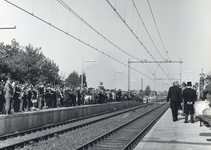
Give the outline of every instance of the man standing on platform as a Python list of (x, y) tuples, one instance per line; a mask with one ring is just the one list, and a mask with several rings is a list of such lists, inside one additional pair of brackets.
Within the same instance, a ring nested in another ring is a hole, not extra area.
[(11, 101), (13, 97), (13, 89), (11, 83), (12, 81), (10, 73), (8, 76), (8, 80), (7, 80), (4, 88), (5, 90), (5, 103), (6, 101), (5, 105), (5, 109), (6, 115), (10, 114), (11, 112)]
[(188, 116), (190, 113), (191, 117), (191, 123), (194, 123), (194, 118), (193, 120), (194, 112), (194, 108), (193, 106), (197, 98), (196, 92), (197, 91), (192, 88), (192, 84), (191, 82), (187, 82), (187, 86), (185, 90), (184, 88), (183, 94), (184, 102), (184, 108), (185, 118), (185, 122), (183, 123), (188, 123)]
[(167, 99), (167, 102), (171, 101), (170, 102), (170, 107), (172, 111), (172, 113), (173, 121), (177, 121), (178, 119), (178, 109), (181, 104), (182, 99), (181, 88), (179, 88), (179, 84), (178, 81), (175, 81), (173, 84), (173, 86), (169, 88)]

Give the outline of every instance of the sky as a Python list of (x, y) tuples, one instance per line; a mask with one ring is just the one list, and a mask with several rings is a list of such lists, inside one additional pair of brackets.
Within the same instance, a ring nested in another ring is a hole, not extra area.
[[(4, 0), (0, 0), (0, 28), (16, 26), (16, 29), (0, 29), (0, 41), (10, 45), (13, 38), (23, 46), (30, 44), (35, 48), (40, 47), (45, 56), (53, 60), (59, 67), (60, 73), (67, 77), (71, 72), (76, 71), (80, 74), (84, 71), (87, 77), (88, 87), (98, 88), (100, 82), (103, 82), (104, 87), (109, 89), (118, 88), (116, 89), (128, 90), (128, 81), (130, 84), (130, 89), (138, 90), (149, 85), (152, 90), (160, 91), (167, 90), (171, 86), (173, 81), (177, 80), (180, 82), (186, 81), (199, 82), (199, 74), (203, 71), (206, 75), (211, 69), (211, 2), (208, 0), (108, 0), (62, 0), (74, 13), (67, 9), (56, 0), (8, 0), (31, 14), (29, 14), (12, 5)], [(128, 60), (133, 61), (142, 60), (142, 63), (130, 63), (130, 79), (128, 79)], [(45, 21), (44, 22), (34, 17), (35, 15)], [(171, 60), (176, 63), (166, 63)], [(95, 62), (89, 61), (87, 60), (95, 60)]]

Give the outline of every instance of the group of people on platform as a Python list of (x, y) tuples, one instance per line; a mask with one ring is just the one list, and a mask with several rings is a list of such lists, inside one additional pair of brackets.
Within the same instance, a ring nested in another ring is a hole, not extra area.
[[(188, 117), (190, 114), (190, 119), (191, 123), (194, 123), (194, 113), (195, 115), (194, 105), (197, 100), (198, 95), (197, 94), (197, 87), (192, 85), (192, 82), (183, 83), (182, 86), (181, 84), (180, 86), (178, 81), (174, 81), (176, 82), (173, 82), (173, 86), (169, 88), (167, 99), (167, 102), (170, 102), (170, 109), (171, 107), (173, 121), (177, 121), (178, 119), (178, 111), (179, 109), (183, 109), (183, 114), (184, 112), (185, 119), (184, 123), (188, 123)], [(211, 108), (211, 76), (207, 76), (206, 81), (205, 79), (206, 84), (205, 88), (203, 91), (203, 97), (200, 99), (203, 100), (207, 99), (206, 100), (210, 101), (209, 107), (210, 106)], [(183, 106), (181, 105), (183, 102)]]
[(71, 86), (65, 86), (61, 87), (58, 85), (54, 86), (49, 84), (45, 86), (42, 82), (38, 85), (25, 84), (21, 84), (17, 81), (12, 80), (10, 74), (6, 83), (0, 81), (0, 114), (4, 114), (8, 115), (12, 113), (11, 110), (14, 112), (30, 111), (33, 110), (53, 108), (60, 107), (64, 107), (77, 106), (86, 104), (101, 103), (120, 101), (133, 100), (139, 100), (140, 98), (135, 93), (131, 93), (120, 90), (111, 90), (102, 88), (100, 89), (93, 89), (95, 88), (87, 89), (75, 88)]

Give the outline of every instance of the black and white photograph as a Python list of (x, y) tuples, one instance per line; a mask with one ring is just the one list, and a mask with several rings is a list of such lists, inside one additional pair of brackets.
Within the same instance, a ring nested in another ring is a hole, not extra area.
[(168, 150), (206, 150), (211, 149), (211, 0), (205, 0), (0, 0), (0, 149), (5, 150), (153, 150), (157, 149)]

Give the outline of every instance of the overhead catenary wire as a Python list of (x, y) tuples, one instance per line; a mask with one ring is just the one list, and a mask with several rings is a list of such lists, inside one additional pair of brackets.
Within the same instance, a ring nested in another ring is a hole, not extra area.
[(122, 17), (117, 11), (114, 7), (110, 2), (109, 0), (106, 0), (107, 2), (116, 13), (126, 26), (128, 28), (138, 41), (140, 43), (150, 56), (157, 64), (160, 68), (165, 74), (169, 80), (169, 82), (171, 82), (169, 77), (167, 73), (165, 71), (160, 65), (157, 61), (149, 51), (143, 43), (139, 38), (133, 31), (130, 27)]
[[(148, 0), (148, 4), (152, 14), (154, 22), (155, 22), (156, 28), (158, 32), (159, 36), (161, 40), (161, 42), (165, 51), (168, 58), (170, 61), (170, 58), (168, 54), (168, 52), (165, 47), (162, 39), (157, 25), (155, 18), (153, 14), (152, 8)], [(173, 74), (173, 71), (171, 63), (170, 66), (172, 74)]]
[[(149, 33), (149, 32), (144, 22), (138, 9), (135, 2), (133, 1), (135, 0), (132, 0), (132, 2), (140, 19), (141, 20), (144, 27), (152, 43), (160, 56), (165, 60), (166, 60), (161, 54), (155, 44)], [(170, 76), (169, 70), (167, 65), (167, 71)], [(170, 60), (169, 56), (167, 54), (168, 59)], [(164, 48), (165, 52), (166, 52), (166, 51)], [(172, 67), (171, 68), (172, 70)], [(171, 79), (171, 76), (170, 77)]]
[(161, 58), (165, 60), (165, 59), (161, 54), (155, 44), (149, 33), (149, 32), (143, 20), (137, 7), (134, 1), (135, 0), (132, 0), (133, 4), (138, 15), (140, 19), (141, 20), (144, 27), (148, 35), (156, 50), (161, 57)]
[[(169, 61), (170, 59), (168, 53), (168, 52), (165, 47), (161, 36), (160, 33), (160, 31), (159, 30), (154, 16), (151, 5), (150, 4), (149, 0), (147, 0), (149, 8), (150, 8), (150, 12), (151, 12), (154, 23), (156, 27), (156, 29), (158, 33), (161, 43), (166, 54), (168, 58)], [(171, 69), (172, 71), (172, 66)], [(169, 74), (170, 74), (170, 73), (169, 72)]]
[[(151, 41), (153, 44), (155, 48), (161, 57), (165, 60), (166, 60), (160, 53), (151, 37), (149, 33), (147, 28), (146, 27), (144, 22), (138, 9), (134, 0), (132, 0), (133, 4), (140, 19), (141, 20), (146, 31), (151, 40)], [(152, 11), (151, 5), (150, 5), (148, 1), (149, 8), (150, 6), (151, 13), (153, 17), (153, 20), (154, 22), (159, 35), (162, 45), (166, 54), (168, 58), (169, 61), (170, 59), (168, 55), (168, 50), (167, 52), (163, 43), (163, 41), (161, 37), (160, 33), (158, 29), (158, 27), (156, 23), (155, 18)], [(168, 63), (167, 65), (167, 70), (169, 75), (170, 75), (168, 67)], [(171, 72), (173, 72), (172, 69), (172, 67), (170, 63)], [(171, 79), (171, 76), (170, 77)]]
[(157, 25), (153, 12), (151, 6), (149, 2), (149, 0), (147, 0), (149, 8), (150, 8), (150, 11), (152, 15), (153, 19), (154, 22), (158, 33), (160, 39), (163, 47), (169, 60), (170, 60), (168, 54), (168, 52), (165, 47), (162, 39)]
[(147, 69), (150, 74), (154, 74), (153, 73), (148, 63), (144, 64), (146, 63), (143, 63)]
[(130, 68), (131, 69), (141, 74), (149, 79), (153, 81), (153, 79), (148, 76), (147, 75), (132, 67), (128, 66), (128, 65), (113, 57), (101, 51), (97, 48), (93, 46), (88, 43), (87, 43), (72, 35), (67, 32), (66, 32), (58, 27), (37, 16), (26, 10), (11, 2), (7, 0), (4, 0), (8, 3), (17, 8), (30, 15), (43, 22), (54, 28), (59, 31), (69, 36), (85, 45), (93, 49), (106, 56), (123, 65), (127, 67), (131, 67)]
[(56, 0), (62, 5), (74, 15), (86, 25), (94, 31), (99, 35), (105, 40), (111, 44), (116, 48), (124, 53), (129, 56), (135, 59), (140, 60), (141, 60), (140, 58), (136, 57), (125, 51), (112, 42), (107, 38), (104, 36), (93, 27), (79, 15), (65, 3), (63, 2), (65, 1), (60, 0)]
[[(120, 48), (112, 42), (109, 40), (104, 36), (100, 33), (94, 28), (86, 21), (72, 9), (62, 0), (56, 0), (61, 4), (68, 10), (73, 14), (85, 24), (89, 27), (99, 35), (102, 37), (111, 44), (115, 46), (115, 47), (123, 52), (129, 56), (134, 58), (138, 60), (140, 60), (139, 58), (135, 57), (130, 54), (126, 52), (122, 49)], [(125, 2), (125, 12), (124, 14), (126, 20), (127, 8), (127, 0)], [(148, 35), (151, 37), (149, 34), (149, 33), (143, 21), (143, 19), (141, 19), (144, 25)], [(152, 39), (151, 40), (153, 43), (155, 47), (156, 47)], [(115, 6), (116, 8), (116, 4), (115, 2)], [(147, 38), (146, 40), (148, 41)], [(157, 51), (159, 52), (158, 49)], [(161, 55), (160, 52), (159, 54)]]
[[(138, 58), (134, 56), (133, 56), (122, 49), (120, 48), (112, 42), (109, 40), (94, 28), (78, 14), (71, 8), (62, 0), (56, 0), (70, 12), (74, 15), (86, 25), (94, 31), (104, 39), (107, 41), (119, 50), (123, 52), (129, 56), (138, 60), (142, 60)], [(125, 11), (124, 16), (126, 20), (127, 8), (127, 0), (125, 2)], [(148, 69), (145, 64), (144, 66)], [(152, 73), (151, 68), (149, 72), (151, 71)], [(115, 2), (115, 6), (116, 8), (116, 4)], [(103, 45), (105, 44), (104, 42)]]

